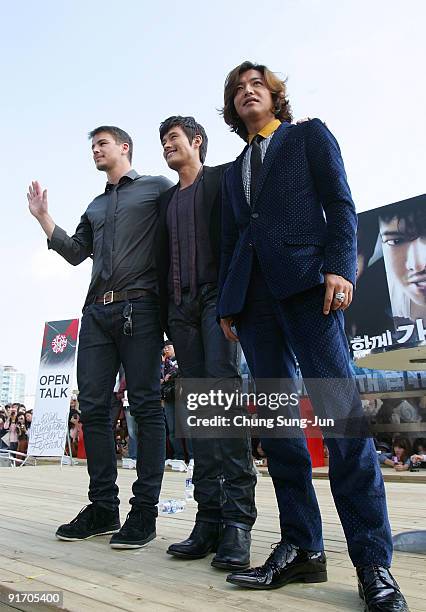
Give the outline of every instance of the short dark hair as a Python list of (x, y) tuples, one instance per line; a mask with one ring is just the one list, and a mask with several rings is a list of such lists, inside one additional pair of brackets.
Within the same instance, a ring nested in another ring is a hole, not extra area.
[(424, 450), (426, 447), (426, 438), (416, 438), (413, 443), (413, 449), (415, 454), (418, 454), (419, 449), (420, 445)]
[(376, 218), (373, 222), (369, 216), (365, 220), (362, 216), (359, 220), (357, 235), (357, 250), (358, 254), (364, 256), (366, 263), (369, 262), (374, 253), (379, 233), (377, 221)]
[(186, 135), (190, 144), (192, 144), (194, 138), (199, 134), (202, 138), (202, 142), (199, 149), (199, 154), (201, 163), (204, 163), (207, 153), (208, 139), (205, 130), (201, 124), (197, 123), (193, 116), (171, 116), (163, 121), (160, 125), (159, 131), (160, 133), (160, 139), (162, 142), (164, 135), (174, 127), (180, 127)]
[(107, 132), (113, 137), (116, 144), (122, 144), (126, 143), (129, 145), (128, 154), (128, 158), (130, 163), (132, 162), (133, 148), (133, 143), (132, 139), (129, 134), (120, 128), (115, 126), (111, 126), (103, 125), (105, 126), (100, 126), (90, 131), (88, 135), (89, 139), (93, 139), (95, 135), (96, 135), (102, 132)]
[(225, 81), (224, 92), (224, 105), (221, 111), (220, 110), (226, 124), (230, 126), (231, 131), (236, 133), (245, 140), (247, 140), (248, 134), (246, 126), (237, 113), (234, 104), (234, 100), (238, 83), (241, 75), (249, 70), (257, 70), (263, 75), (267, 87), (271, 93), (273, 102), (273, 107), (271, 110), (279, 121), (286, 121), (291, 122), (293, 117), (290, 104), (287, 98), (286, 91), (286, 81), (281, 79), (264, 65), (251, 62), (252, 61), (245, 61), (229, 72)]
[(397, 218), (398, 228), (401, 221), (405, 221), (405, 231), (415, 236), (426, 236), (426, 204), (423, 199), (417, 197), (415, 198), (411, 198), (405, 203), (396, 203), (388, 205), (379, 210), (379, 221), (387, 223)]

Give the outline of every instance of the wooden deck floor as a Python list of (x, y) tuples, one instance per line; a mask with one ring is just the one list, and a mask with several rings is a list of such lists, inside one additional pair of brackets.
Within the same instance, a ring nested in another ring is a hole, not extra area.
[[(0, 592), (10, 590), (59, 590), (64, 592), (64, 609), (72, 611), (109, 612), (116, 610), (155, 612), (177, 610), (192, 612), (237, 610), (263, 612), (280, 610), (296, 612), (315, 611), (327, 612), (358, 611), (363, 610), (355, 588), (355, 574), (347, 554), (342, 530), (331, 498), (328, 480), (314, 480), (322, 512), (326, 550), (328, 556), (329, 582), (317, 585), (290, 585), (275, 591), (246, 591), (225, 583), (225, 573), (210, 567), (210, 558), (192, 562), (175, 559), (165, 554), (168, 545), (187, 536), (192, 527), (195, 510), (194, 505), (174, 516), (160, 517), (157, 528), (158, 538), (143, 549), (132, 551), (110, 550), (106, 536), (83, 542), (68, 543), (55, 540), (54, 533), (57, 525), (71, 519), (86, 502), (87, 476), (85, 466), (65, 467), (61, 470), (56, 464), (18, 469), (0, 468), (1, 487), (0, 502)], [(386, 483), (393, 533), (426, 527), (424, 515), (424, 484), (413, 482)], [(252, 564), (261, 564), (270, 552), (270, 544), (279, 540), (276, 504), (270, 478), (259, 478), (257, 492), (259, 516), (253, 532)], [(393, 570), (407, 598), (411, 611), (425, 611), (426, 564), (424, 556), (395, 553)], [(182, 497), (185, 474), (166, 472), (161, 497)], [(126, 516), (134, 471), (120, 469), (119, 480), (122, 501), (121, 509), (122, 519)], [(0, 610), (9, 610), (8, 606), (0, 606)], [(34, 612), (43, 610), (33, 605)]]

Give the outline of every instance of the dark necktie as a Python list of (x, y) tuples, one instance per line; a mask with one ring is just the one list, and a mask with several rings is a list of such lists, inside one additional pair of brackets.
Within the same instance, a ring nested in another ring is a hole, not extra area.
[(102, 270), (101, 275), (102, 279), (106, 281), (110, 279), (112, 274), (112, 264), (113, 246), (115, 223), (115, 216), (117, 205), (117, 189), (118, 185), (113, 185), (109, 192), (110, 195), (106, 212), (105, 217), (103, 232), (102, 257)]
[(254, 198), (259, 178), (260, 173), (262, 168), (262, 154), (261, 150), (260, 143), (263, 139), (262, 135), (257, 134), (253, 139), (251, 145), (250, 167), (251, 171), (250, 186), (250, 206), (252, 207), (254, 202)]

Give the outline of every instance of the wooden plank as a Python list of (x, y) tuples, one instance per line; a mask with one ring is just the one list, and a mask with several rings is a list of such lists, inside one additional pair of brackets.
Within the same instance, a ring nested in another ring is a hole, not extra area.
[[(72, 518), (86, 502), (87, 477), (85, 468), (77, 466), (60, 470), (56, 466), (47, 465), (16, 470), (1, 469), (3, 487), (0, 502), (0, 567), (5, 568), (1, 575), (0, 586), (22, 590), (63, 590), (67, 609), (80, 611), (143, 610), (156, 611), (185, 609), (189, 612), (203, 610), (208, 607), (215, 611), (228, 610), (258, 611), (259, 607), (268, 612), (283, 610), (312, 611), (312, 606), (321, 611), (337, 612), (361, 609), (356, 590), (355, 572), (347, 555), (345, 539), (331, 496), (328, 482), (318, 480), (314, 482), (324, 521), (324, 532), (329, 568), (329, 582), (321, 585), (306, 585), (294, 584), (275, 591), (257, 592), (240, 589), (225, 582), (226, 573), (210, 568), (211, 557), (193, 562), (174, 559), (164, 554), (169, 544), (187, 537), (192, 527), (195, 514), (195, 504), (189, 505), (186, 511), (172, 517), (160, 517), (158, 524), (158, 538), (145, 548), (132, 551), (112, 551), (108, 545), (108, 537), (100, 537), (84, 542), (69, 543), (56, 540), (54, 535), (57, 525)], [(253, 532), (252, 564), (261, 564), (269, 553), (271, 543), (280, 539), (276, 505), (271, 479), (263, 478), (258, 481), (257, 498), (259, 517)], [(397, 530), (412, 529), (416, 520), (420, 527), (419, 505), (417, 484), (403, 482), (386, 485), (393, 527)], [(400, 553), (395, 556), (394, 571), (407, 597), (412, 611), (424, 609), (423, 592), (426, 572), (413, 568), (423, 568), (424, 557)], [(165, 476), (162, 497), (180, 497), (183, 491), (184, 474), (169, 472)], [(134, 471), (120, 469), (119, 482), (122, 500), (121, 513), (123, 519), (127, 511)]]

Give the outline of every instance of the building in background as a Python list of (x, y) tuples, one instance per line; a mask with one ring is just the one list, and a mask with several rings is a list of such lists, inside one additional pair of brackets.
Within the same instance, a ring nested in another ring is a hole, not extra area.
[(0, 404), (4, 404), (16, 402), (24, 403), (25, 395), (25, 374), (19, 372), (13, 366), (7, 365), (4, 366), (0, 365)]

